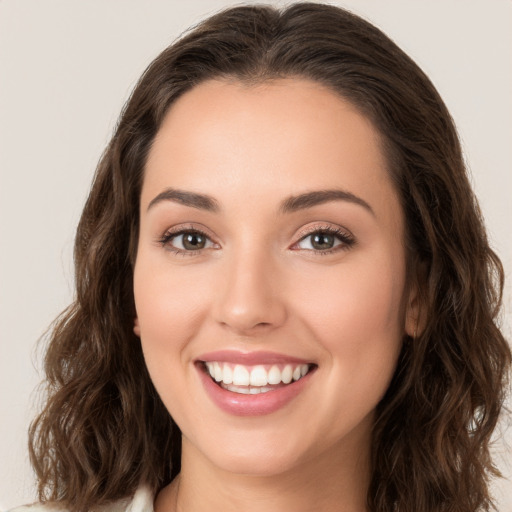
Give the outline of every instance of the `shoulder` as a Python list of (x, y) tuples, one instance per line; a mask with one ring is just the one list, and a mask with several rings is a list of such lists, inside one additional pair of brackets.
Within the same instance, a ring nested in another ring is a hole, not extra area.
[[(95, 512), (153, 512), (154, 494), (146, 487), (142, 485), (136, 492), (132, 498), (122, 499), (100, 507)], [(45, 503), (37, 503), (22, 506), (12, 509), (7, 512), (68, 512), (67, 508), (56, 502), (47, 502)]]

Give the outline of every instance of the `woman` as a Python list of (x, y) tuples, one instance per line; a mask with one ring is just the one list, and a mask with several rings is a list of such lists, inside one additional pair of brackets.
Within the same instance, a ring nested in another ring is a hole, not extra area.
[(511, 356), (506, 342), (494, 322), (500, 303), (503, 275), (500, 262), (489, 247), (478, 208), (466, 176), (456, 130), (438, 93), (417, 66), (375, 27), (343, 10), (317, 4), (297, 4), (280, 12), (269, 7), (238, 7), (213, 16), (165, 51), (150, 65), (130, 98), (97, 172), (75, 239), (77, 299), (55, 326), (47, 354), (48, 402), (31, 429), (31, 459), (39, 479), (40, 498), (78, 512), (101, 506), (161, 511), (229, 510), (464, 511), (490, 510), (487, 480), (495, 471), (489, 456), (489, 441), (500, 413)]

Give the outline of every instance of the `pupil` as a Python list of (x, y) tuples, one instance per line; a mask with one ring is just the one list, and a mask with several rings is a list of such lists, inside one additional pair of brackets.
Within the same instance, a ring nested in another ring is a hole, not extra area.
[(334, 243), (334, 238), (332, 235), (321, 233), (313, 235), (312, 245), (316, 249), (324, 250), (332, 248)]
[(195, 250), (204, 248), (205, 244), (205, 238), (201, 234), (197, 233), (190, 233), (183, 236), (183, 245), (185, 249)]

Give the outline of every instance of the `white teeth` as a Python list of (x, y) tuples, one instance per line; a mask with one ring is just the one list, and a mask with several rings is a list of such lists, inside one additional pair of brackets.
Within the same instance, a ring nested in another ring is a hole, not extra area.
[(255, 366), (250, 373), (250, 386), (267, 386), (268, 382), (267, 372), (263, 366)]
[(240, 386), (236, 386), (232, 384), (225, 384), (221, 383), (221, 386), (225, 389), (229, 390), (229, 391), (241, 394), (258, 394), (267, 392), (272, 391), (272, 387), (256, 387)]
[(269, 372), (268, 373), (268, 383), (272, 385), (276, 385), (280, 383), (281, 381), (281, 372), (277, 366), (272, 366)]
[(214, 365), (214, 377), (217, 382), (219, 382), (223, 380), (223, 370), (219, 363), (215, 362)]
[(232, 384), (239, 386), (247, 386), (250, 384), (250, 380), (249, 372), (247, 368), (241, 365), (236, 365), (233, 371), (233, 375)]
[(233, 381), (233, 372), (232, 368), (228, 365), (223, 365), (223, 377), (222, 379), (223, 383), (227, 384), (231, 384)]
[(286, 365), (282, 372), (282, 382), (286, 384), (289, 384), (292, 380), (293, 374), (293, 370), (291, 365)]
[(255, 394), (273, 389), (267, 386), (274, 386), (281, 383), (286, 384), (296, 381), (305, 376), (310, 369), (308, 364), (297, 365), (287, 364), (281, 370), (278, 365), (272, 365), (268, 370), (262, 365), (251, 366), (249, 367), (242, 365), (232, 365), (228, 363), (214, 361), (205, 363), (210, 376), (217, 382), (222, 384), (226, 389), (233, 390), (236, 388), (235, 392), (244, 393), (246, 392), (239, 389), (246, 389), (248, 394)]
[(214, 378), (215, 376), (214, 367), (214, 363), (208, 362), (207, 361), (206, 366), (211, 377)]

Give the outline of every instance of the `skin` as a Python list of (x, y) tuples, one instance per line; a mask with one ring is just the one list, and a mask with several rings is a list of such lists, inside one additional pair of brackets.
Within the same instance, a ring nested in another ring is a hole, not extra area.
[[(156, 511), (327, 511), (365, 512), (370, 438), (375, 408), (386, 390), (394, 371), (404, 334), (414, 332), (417, 316), (416, 291), (407, 287), (403, 213), (389, 175), (377, 130), (352, 105), (321, 85), (305, 80), (286, 79), (250, 86), (228, 81), (211, 81), (198, 85), (179, 99), (168, 112), (149, 154), (141, 196), (140, 233), (134, 278), (137, 315), (134, 330), (140, 337), (148, 369), (161, 398), (183, 433), (182, 473), (156, 497)], [(237, 417), (220, 410), (205, 393), (194, 362), (204, 352), (229, 348), (246, 352), (265, 350), (305, 359), (318, 366), (301, 393), (280, 410), (264, 416)], [(291, 195), (327, 189), (345, 190), (366, 202), (372, 210), (350, 200), (333, 200), (284, 214), (280, 210), (281, 203)], [(220, 210), (213, 212), (167, 200), (149, 204), (168, 187), (213, 196)], [(186, 254), (180, 237), (160, 242), (169, 229), (201, 229), (210, 237), (203, 249)], [(324, 254), (312, 247), (309, 231), (328, 228), (338, 229), (354, 241), (351, 245), (337, 240), (331, 252)]]

